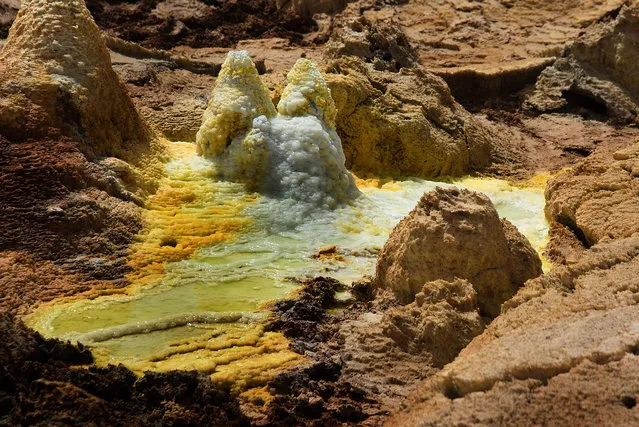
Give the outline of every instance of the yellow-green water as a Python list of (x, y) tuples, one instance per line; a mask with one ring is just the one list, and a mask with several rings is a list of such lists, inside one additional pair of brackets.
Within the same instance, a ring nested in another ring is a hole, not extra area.
[[(170, 194), (178, 202), (170, 209), (161, 204), (160, 214), (148, 218), (149, 227), (141, 237), (140, 250), (132, 257), (134, 266), (142, 266), (131, 276), (135, 278), (129, 294), (85, 299), (68, 300), (43, 306), (25, 319), (28, 324), (47, 336), (78, 340), (93, 346), (100, 363), (124, 363), (137, 370), (183, 368), (209, 366), (209, 373), (221, 375), (220, 362), (207, 365), (209, 359), (226, 357), (231, 350), (233, 363), (245, 370), (247, 359), (278, 366), (272, 359), (277, 352), (286, 363), (296, 357), (288, 353), (282, 357), (286, 345), (282, 338), (262, 331), (260, 326), (266, 314), (259, 308), (263, 302), (286, 296), (297, 285), (294, 279), (319, 275), (331, 276), (348, 283), (374, 273), (375, 255), (399, 220), (411, 210), (424, 192), (447, 184), (415, 179), (391, 182), (380, 187), (358, 182), (364, 195), (351, 205), (329, 212), (315, 212), (296, 203), (245, 194), (242, 185), (214, 182), (207, 161), (195, 156), (190, 145), (177, 143), (177, 158), (167, 165), (168, 184), (178, 196)], [(543, 214), (544, 196), (541, 189), (515, 187), (503, 181), (488, 179), (461, 179), (455, 185), (487, 193), (501, 215), (515, 224), (537, 249), (542, 249), (548, 228)], [(340, 257), (321, 260), (311, 256), (326, 245), (337, 245)], [(135, 275), (150, 267), (140, 257), (157, 257), (150, 274), (140, 277)], [(238, 338), (250, 334), (257, 337), (252, 343), (238, 342)], [(182, 231), (190, 218), (202, 227)], [(216, 226), (220, 229), (219, 238), (209, 239)], [(211, 192), (223, 191), (224, 197), (212, 197)], [(175, 247), (165, 244), (174, 239)]]

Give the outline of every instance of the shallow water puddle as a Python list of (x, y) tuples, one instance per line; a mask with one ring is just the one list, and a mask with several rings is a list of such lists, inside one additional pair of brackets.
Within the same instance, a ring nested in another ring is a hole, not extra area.
[[(348, 283), (374, 273), (377, 253), (393, 228), (414, 206), (424, 192), (447, 184), (415, 179), (380, 184), (359, 180), (358, 185), (364, 195), (351, 204), (334, 211), (317, 211), (298, 202), (260, 197), (245, 193), (241, 185), (214, 181), (210, 163), (195, 155), (192, 144), (174, 143), (175, 159), (167, 165), (167, 177), (157, 195), (150, 200), (146, 220), (147, 227), (133, 248), (130, 264), (134, 269), (128, 294), (105, 296), (93, 299), (72, 299), (44, 305), (25, 319), (27, 324), (47, 336), (76, 340), (92, 345), (99, 364), (122, 363), (139, 372), (146, 370), (198, 369), (208, 373), (219, 383), (241, 390), (267, 382), (277, 371), (301, 360), (300, 356), (288, 350), (288, 342), (281, 334), (264, 331), (262, 325), (268, 314), (259, 308), (264, 302), (286, 296), (297, 284), (296, 279), (321, 275), (333, 277)], [(487, 193), (502, 216), (514, 223), (539, 251), (544, 245), (548, 227), (544, 217), (544, 197), (542, 188), (518, 188), (498, 179), (461, 179), (455, 185)], [(320, 248), (335, 244), (336, 251), (320, 257), (314, 256)]]

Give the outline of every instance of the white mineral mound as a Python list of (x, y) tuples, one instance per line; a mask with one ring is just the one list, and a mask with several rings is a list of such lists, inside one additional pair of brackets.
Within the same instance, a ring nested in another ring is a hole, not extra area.
[(289, 83), (283, 93), (276, 112), (267, 91), (247, 53), (242, 51), (229, 53), (212, 94), (211, 100), (197, 138), (198, 152), (211, 158), (217, 165), (218, 173), (226, 178), (246, 183), (249, 189), (259, 191), (278, 198), (305, 202), (317, 207), (332, 208), (359, 195), (352, 176), (345, 168), (345, 159), (340, 139), (335, 131), (336, 107), (329, 90), (322, 76), (311, 61), (300, 58), (288, 75)]

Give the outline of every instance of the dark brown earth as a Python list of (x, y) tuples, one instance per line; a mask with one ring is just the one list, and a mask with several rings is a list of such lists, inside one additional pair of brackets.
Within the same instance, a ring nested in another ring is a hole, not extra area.
[(107, 177), (104, 170), (94, 163), (88, 161), (78, 148), (78, 143), (65, 138), (39, 140), (35, 142), (11, 143), (0, 136), (0, 166), (3, 172), (0, 178), (0, 196), (3, 202), (0, 209), (3, 220), (3, 229), (13, 231), (0, 233), (0, 247), (6, 250), (27, 251), (36, 257), (60, 260), (82, 253), (89, 258), (109, 257), (114, 262), (123, 255), (116, 248), (125, 248), (141, 226), (141, 219), (134, 203), (121, 200), (117, 195), (117, 191)]
[(126, 285), (128, 247), (142, 226), (140, 206), (124, 197), (113, 175), (100, 163), (90, 162), (80, 150), (78, 142), (62, 136), (11, 143), (0, 132), (0, 218), (0, 307), (3, 311), (24, 314), (37, 302), (82, 292), (118, 288)]
[(311, 356), (311, 365), (296, 369), (280, 375), (267, 386), (275, 397), (263, 419), (257, 424), (272, 425), (297, 425), (309, 422), (332, 425), (341, 423), (362, 421), (370, 416), (370, 407), (375, 400), (343, 378), (342, 371), (344, 365), (337, 352), (328, 351), (322, 346), (333, 339), (339, 328), (339, 323), (347, 314), (352, 316), (357, 307), (341, 314), (329, 314), (326, 310), (336, 307), (335, 292), (344, 288), (343, 284), (333, 279), (319, 277), (303, 284), (294, 297), (276, 302), (271, 309), (277, 317), (270, 323), (270, 328), (281, 331), (292, 340), (291, 348), (297, 352)]
[(304, 44), (304, 35), (313, 31), (316, 27), (314, 21), (300, 18), (288, 10), (276, 8), (276, 0), (239, 0), (227, 1), (209, 0), (201, 2), (187, 1), (162, 2), (158, 0), (122, 1), (87, 0), (87, 5), (99, 26), (108, 33), (122, 38), (128, 41), (139, 43), (143, 46), (159, 49), (169, 49), (176, 46), (184, 45), (196, 48), (209, 47), (231, 47), (241, 40), (252, 38), (264, 38), (277, 37), (287, 39), (296, 44)]

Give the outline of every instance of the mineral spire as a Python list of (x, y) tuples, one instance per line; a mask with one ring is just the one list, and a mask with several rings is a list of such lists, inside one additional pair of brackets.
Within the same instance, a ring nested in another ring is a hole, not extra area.
[(298, 60), (287, 76), (288, 84), (282, 94), (280, 102), (278, 104), (278, 112), (283, 115), (292, 117), (308, 114), (313, 115), (322, 121), (332, 129), (335, 129), (335, 121), (337, 112), (334, 100), (331, 96), (330, 91), (324, 79), (311, 60), (303, 59)]
[(202, 124), (197, 134), (196, 141), (198, 153), (207, 156), (215, 156), (220, 155), (236, 136), (248, 130), (251, 126), (254, 118), (263, 115), (269, 118), (276, 115), (276, 110), (270, 98), (269, 92), (260, 79), (256, 68), (246, 51), (235, 51), (229, 53), (223, 65), (213, 90), (209, 104), (204, 114)]

